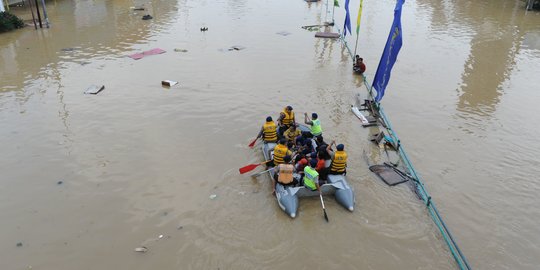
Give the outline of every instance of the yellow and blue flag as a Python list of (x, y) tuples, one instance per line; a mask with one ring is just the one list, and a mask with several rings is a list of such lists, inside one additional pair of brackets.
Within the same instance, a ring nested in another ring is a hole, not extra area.
[(359, 33), (361, 20), (362, 8), (363, 4), (363, 0), (360, 0), (359, 10), (357, 18), (357, 23), (356, 32), (358, 36)]
[(345, 7), (346, 13), (344, 25), (344, 31), (343, 35), (346, 36), (347, 32), (348, 29), (350, 35), (351, 33), (352, 35), (351, 28), (350, 14), (349, 9), (349, 0), (346, 0), (345, 3)]
[(391, 73), (391, 69), (396, 61), (397, 57), (402, 45), (401, 11), (402, 10), (402, 6), (405, 0), (397, 0), (396, 6), (394, 12), (394, 20), (381, 58), (374, 78), (372, 87), (376, 89), (377, 93), (374, 101), (379, 102), (383, 97), (385, 93), (385, 89), (389, 81)]

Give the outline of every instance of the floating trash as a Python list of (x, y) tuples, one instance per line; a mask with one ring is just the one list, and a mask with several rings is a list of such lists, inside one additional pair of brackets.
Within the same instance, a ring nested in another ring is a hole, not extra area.
[(231, 46), (229, 49), (231, 52), (231, 50), (235, 50), (239, 51), (240, 50), (244, 50), (246, 47), (238, 45), (233, 45), (235, 46)]
[(58, 180), (57, 185), (59, 185), (63, 184), (63, 181), (59, 181)]
[(286, 36), (291, 35), (291, 33), (286, 31), (282, 31), (275, 33), (279, 35)]
[(201, 31), (203, 32), (208, 31), (208, 27), (201, 27), (200, 30)]
[(186, 49), (175, 48), (174, 51), (177, 52), (188, 52), (188, 50)]
[(213, 194), (209, 196), (210, 199), (214, 199), (218, 197), (217, 196), (216, 194)]
[(150, 15), (148, 13), (146, 16), (145, 14), (142, 18), (142, 20), (149, 20), (154, 18)]
[(22, 242), (19, 242), (15, 245), (18, 247), (22, 247), (23, 246)]
[(84, 93), (85, 94), (91, 94), (95, 95), (102, 91), (105, 88), (104, 85), (92, 85), (88, 87)]
[(161, 54), (167, 52), (164, 50), (159, 48), (155, 48), (150, 50), (144, 51), (141, 53), (137, 53), (127, 56), (135, 60), (138, 60), (146, 56)]
[(143, 246), (142, 247), (138, 247), (133, 250), (136, 252), (144, 253), (148, 251), (148, 248), (147, 248)]
[(165, 235), (160, 235), (159, 234), (158, 239), (162, 239), (164, 236)]
[(160, 83), (164, 86), (169, 86), (167, 87), (173, 86), (177, 84), (178, 84), (178, 82), (170, 80), (164, 80)]

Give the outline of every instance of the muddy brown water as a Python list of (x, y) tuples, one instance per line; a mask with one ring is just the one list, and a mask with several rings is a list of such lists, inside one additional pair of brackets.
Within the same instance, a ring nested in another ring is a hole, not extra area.
[[(330, 19), (323, 2), (309, 4), (303, 1), (82, 1), (50, 1), (47, 5), (52, 28), (35, 31), (32, 27), (0, 35), (0, 269), (340, 269), (457, 269), (454, 261), (424, 207), (406, 186), (387, 187), (368, 170), (362, 151), (377, 163), (387, 158), (367, 141), (371, 129), (363, 129), (349, 109), (357, 93), (366, 94), (360, 80), (351, 73), (351, 57), (339, 41), (316, 39), (300, 26), (318, 24)], [(524, 2), (511, 0), (453, 1), (421, 0), (405, 2), (403, 13), (404, 44), (382, 104), (404, 146), (465, 255), (474, 269), (537, 269), (540, 264), (540, 223), (538, 117), (540, 58), (540, 12), (525, 12)], [(238, 167), (262, 160), (261, 151), (247, 148), (267, 114), (277, 117), (279, 110), (290, 103), (297, 113), (317, 111), (321, 117), (326, 137), (345, 144), (350, 156), (348, 178), (357, 198), (356, 211), (350, 214), (330, 197), (325, 199), (330, 222), (325, 224), (318, 198), (302, 199), (296, 220), (283, 215), (270, 193), (271, 187), (268, 176), (255, 179), (238, 174)], [(367, 78), (372, 80), (391, 23), (394, 1), (365, 1), (358, 51), (368, 65)], [(158, 47), (168, 52), (134, 61), (125, 55)], [(96, 96), (82, 94), (90, 84), (105, 84), (105, 90)], [(164, 78), (181, 82), (176, 86), (164, 89), (160, 83)], [(336, 26), (343, 25), (343, 2), (336, 12)], [(351, 1), (353, 28), (359, 1)], [(13, 12), (30, 19), (25, 9), (15, 8)], [(139, 245), (149, 248), (146, 254), (133, 252)], [(129, 10), (144, 3), (147, 11)], [(150, 21), (140, 20), (145, 13), (154, 16)], [(236, 44), (246, 49), (228, 51)], [(354, 35), (346, 40), (354, 46)]]

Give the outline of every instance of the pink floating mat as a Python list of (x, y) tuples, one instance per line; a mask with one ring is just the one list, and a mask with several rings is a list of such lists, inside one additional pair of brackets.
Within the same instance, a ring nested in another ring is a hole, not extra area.
[(147, 51), (143, 51), (142, 53), (136, 53), (128, 56), (131, 58), (135, 60), (138, 60), (146, 56), (161, 54), (166, 52), (166, 51), (159, 48), (155, 48)]

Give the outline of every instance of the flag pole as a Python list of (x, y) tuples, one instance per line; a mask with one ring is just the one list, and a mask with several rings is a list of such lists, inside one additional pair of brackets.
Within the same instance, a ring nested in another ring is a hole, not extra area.
[(353, 59), (355, 59), (357, 51), (358, 42), (359, 38), (359, 32), (361, 20), (362, 8), (363, 4), (363, 0), (360, 0), (358, 16), (357, 17), (357, 26), (356, 31), (357, 35), (356, 42), (355, 46)]
[(327, 23), (328, 8), (328, 0), (326, 0), (326, 6), (325, 19), (325, 23)]
[(359, 35), (357, 32), (357, 35), (355, 47), (354, 51), (353, 60), (356, 56), (357, 49), (358, 43)]
[(335, 3), (334, 1), (332, 12), (332, 25), (334, 25), (334, 19), (335, 7)]

